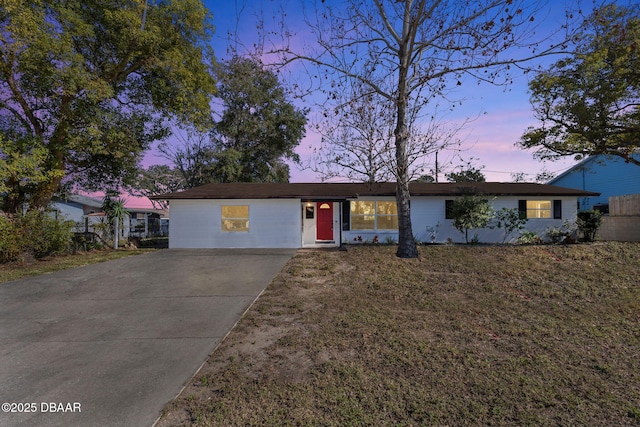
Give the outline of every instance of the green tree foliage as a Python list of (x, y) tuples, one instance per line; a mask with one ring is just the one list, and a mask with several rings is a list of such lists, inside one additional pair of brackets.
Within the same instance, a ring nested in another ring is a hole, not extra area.
[(548, 70), (540, 74), (530, 83), (531, 101), (537, 118), (542, 124), (538, 127), (529, 127), (518, 143), (523, 148), (533, 148), (537, 150), (536, 155), (544, 159), (551, 159), (567, 156), (581, 157), (598, 154), (616, 155), (640, 167), (640, 160), (631, 156), (634, 151), (640, 149), (640, 49), (640, 10), (609, 4), (597, 10), (585, 22), (575, 55), (557, 62)]
[(165, 158), (173, 163), (174, 167), (173, 169), (179, 173), (183, 180), (184, 188), (192, 188), (212, 182), (216, 182), (214, 178), (218, 166), (217, 161), (217, 148), (211, 144), (209, 134), (192, 129), (187, 132), (187, 137), (182, 137), (179, 132), (174, 135), (183, 141), (180, 147), (168, 142), (161, 143), (158, 148), (160, 152)]
[(216, 73), (218, 81), (218, 100), (222, 106), (219, 118), (208, 135), (191, 129), (182, 147), (173, 147), (165, 143), (160, 149), (183, 176), (187, 188), (215, 182), (289, 182), (289, 168), (285, 160), (299, 161), (299, 157), (294, 151), (305, 134), (306, 111), (298, 109), (287, 99), (287, 94), (274, 73), (264, 68), (259, 61), (247, 58), (235, 57), (220, 65)]
[(207, 46), (211, 33), (210, 15), (200, 0), (171, 0), (152, 2), (145, 0), (118, 1), (84, 0), (47, 1), (39, 0), (4, 0), (0, 9), (0, 135), (14, 147), (1, 151), (4, 161), (18, 151), (32, 157), (35, 174), (24, 176), (30, 184), (1, 176), (12, 197), (4, 201), (5, 209), (15, 212), (21, 208), (28, 189), (30, 209), (44, 209), (64, 179), (73, 179), (76, 184), (90, 190), (116, 187), (132, 178), (141, 154), (151, 142), (167, 135), (166, 118), (188, 123), (206, 123), (210, 118), (210, 96), (215, 90), (215, 83), (210, 71), (213, 52)]
[(411, 182), (428, 183), (434, 183), (436, 182), (435, 178), (431, 175), (427, 174), (420, 176)]
[(494, 216), (494, 211), (485, 195), (476, 194), (466, 194), (456, 199), (455, 199), (452, 205), (450, 214), (454, 220), (453, 224), (456, 229), (464, 234), (466, 243), (469, 243), (469, 230), (480, 229), (488, 226)]
[(217, 75), (219, 81), (218, 94), (224, 108), (220, 120), (214, 128), (213, 139), (217, 149), (216, 159), (219, 164), (218, 173), (215, 177), (217, 182), (289, 182), (289, 169), (284, 160), (299, 161), (299, 157), (294, 151), (305, 134), (306, 111), (298, 109), (287, 99), (287, 94), (274, 73), (264, 68), (259, 61), (237, 56), (223, 64)]
[(32, 194), (39, 186), (50, 182), (62, 176), (59, 171), (45, 169), (48, 152), (45, 147), (33, 140), (23, 139), (18, 139), (11, 141), (6, 139), (0, 133), (0, 209), (12, 212), (20, 212), (28, 194)]
[[(137, 181), (131, 192), (134, 196), (146, 197), (174, 192), (187, 188), (184, 177), (179, 170), (168, 165), (152, 165), (147, 168), (141, 168)], [(154, 207), (164, 209), (168, 208), (168, 204), (152, 200)]]
[[(142, 197), (147, 197), (179, 191), (186, 188), (185, 179), (178, 169), (167, 165), (152, 165), (147, 168), (140, 168), (138, 177), (134, 183), (130, 188), (130, 193), (135, 196)], [(169, 204), (165, 201), (150, 200), (154, 208), (167, 209)]]
[(73, 221), (55, 219), (45, 212), (39, 211), (33, 211), (23, 214), (21, 213), (9, 216), (0, 213), (0, 263), (15, 261), (25, 256), (39, 259), (47, 256), (66, 252), (69, 248), (72, 236)]
[(481, 171), (482, 166), (479, 168), (473, 165), (471, 160), (464, 165), (458, 168), (452, 172), (445, 174), (445, 178), (446, 178), (448, 182), (458, 183), (471, 182), (486, 182), (486, 178)]
[(469, 168), (444, 174), (448, 182), (458, 183), (469, 182), (485, 182), (486, 179), (483, 173), (478, 169), (474, 167)]

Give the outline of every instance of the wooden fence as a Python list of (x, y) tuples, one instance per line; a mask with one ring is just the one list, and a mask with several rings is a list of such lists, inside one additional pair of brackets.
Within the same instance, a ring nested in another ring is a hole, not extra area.
[(617, 196), (609, 198), (609, 215), (603, 217), (603, 222), (598, 234), (598, 239), (602, 240), (625, 241), (640, 241), (640, 194)]
[(629, 195), (610, 197), (609, 200), (609, 214), (612, 216), (631, 216), (640, 215), (640, 194), (632, 194), (634, 195)]

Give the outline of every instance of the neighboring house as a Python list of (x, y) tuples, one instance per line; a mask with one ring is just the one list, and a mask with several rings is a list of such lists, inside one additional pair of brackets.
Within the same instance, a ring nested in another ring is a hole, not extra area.
[(56, 217), (71, 220), (77, 223), (82, 223), (87, 215), (97, 213), (102, 211), (102, 201), (85, 196), (79, 195), (71, 195), (67, 197), (62, 197), (54, 196), (50, 206), (50, 211), (54, 213)]
[[(396, 183), (367, 184), (363, 183), (232, 183), (228, 184), (211, 184), (179, 192), (156, 196), (151, 198), (170, 201), (171, 217), (169, 248), (286, 248), (338, 246), (345, 242), (372, 241), (376, 238), (380, 242), (398, 238), (398, 222), (395, 198)], [(577, 198), (594, 196), (598, 194), (578, 190), (531, 183), (410, 183), (413, 234), (421, 241), (428, 242), (464, 241), (464, 236), (452, 226), (453, 220), (447, 217), (447, 205), (462, 194), (464, 187), (489, 195), (495, 209), (506, 208), (517, 208), (529, 218), (527, 229), (540, 234), (550, 227), (559, 227), (567, 220), (574, 221), (577, 213)], [(473, 230), (482, 242), (501, 242), (503, 234), (501, 229)]]
[[(103, 202), (83, 195), (71, 195), (65, 198), (59, 197), (54, 197), (49, 210), (57, 218), (62, 218), (76, 222), (75, 231), (79, 232), (90, 231), (94, 231), (95, 225), (107, 223), (106, 217), (102, 209)], [(127, 212), (124, 222), (125, 226), (121, 230), (120, 234), (122, 238), (128, 238), (129, 236), (144, 237), (167, 234), (162, 232), (161, 221), (161, 217), (166, 216), (167, 212), (162, 210), (139, 208), (125, 208)]]
[[(551, 185), (573, 188), (600, 193), (599, 196), (579, 197), (579, 210), (589, 210), (595, 208), (608, 214), (609, 197), (636, 194), (640, 194), (640, 167), (628, 162), (617, 156), (596, 155), (588, 157), (548, 182)], [(633, 154), (634, 158), (640, 159), (640, 154)]]
[(164, 236), (168, 235), (168, 224), (163, 228), (162, 223), (162, 219), (167, 216), (167, 212), (163, 210), (139, 208), (126, 208), (129, 214), (130, 232), (130, 236), (143, 237), (158, 236), (162, 235)]

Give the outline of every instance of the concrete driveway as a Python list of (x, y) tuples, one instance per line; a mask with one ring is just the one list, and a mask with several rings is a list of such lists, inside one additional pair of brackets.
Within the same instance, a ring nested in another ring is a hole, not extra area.
[(16, 281), (0, 285), (0, 401), (3, 405), (0, 420), (1, 426), (152, 426), (164, 404), (173, 399), (252, 303), (295, 252), (295, 250), (177, 250), (165, 250)]

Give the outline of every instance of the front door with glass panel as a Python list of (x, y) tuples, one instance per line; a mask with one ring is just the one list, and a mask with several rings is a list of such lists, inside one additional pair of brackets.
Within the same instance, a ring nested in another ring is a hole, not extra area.
[(316, 240), (333, 240), (333, 203), (328, 203), (324, 202), (317, 204), (316, 227)]

